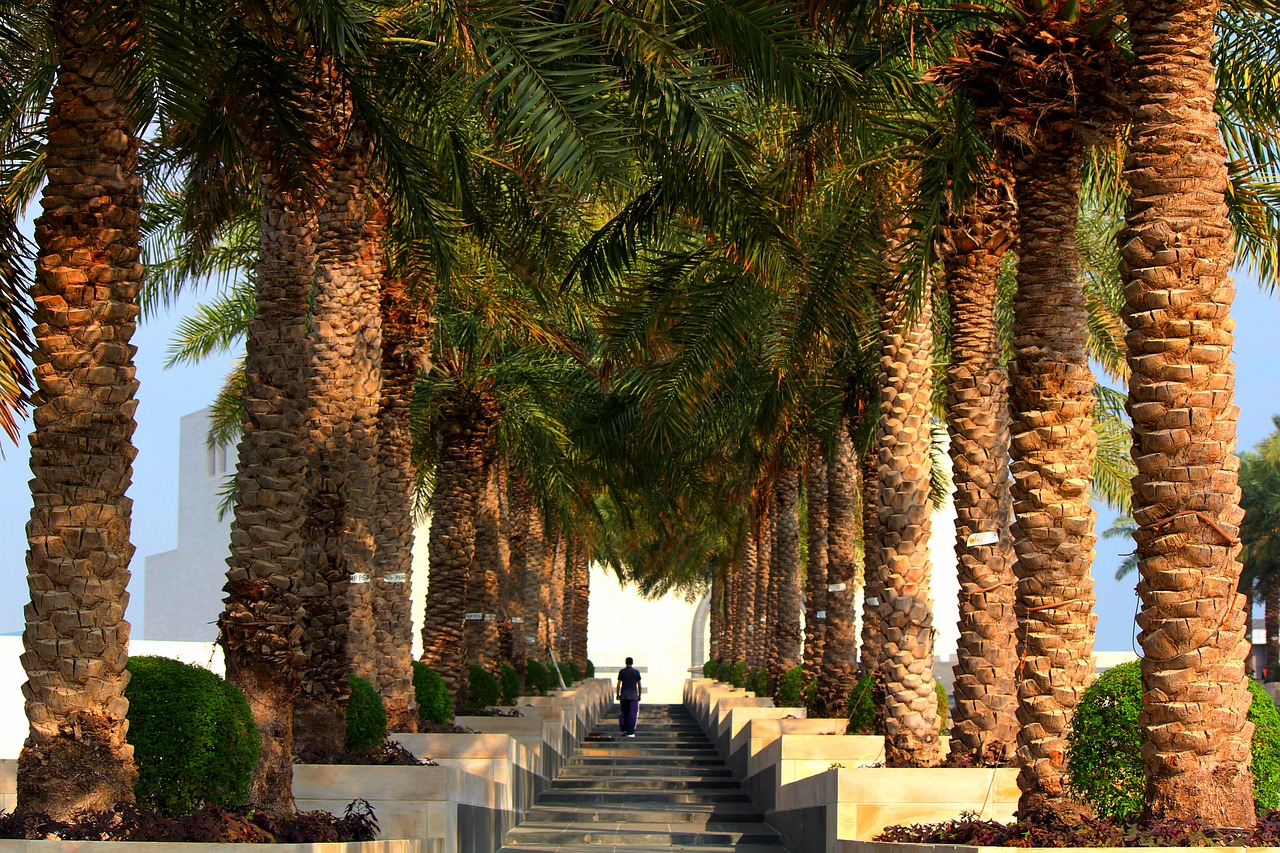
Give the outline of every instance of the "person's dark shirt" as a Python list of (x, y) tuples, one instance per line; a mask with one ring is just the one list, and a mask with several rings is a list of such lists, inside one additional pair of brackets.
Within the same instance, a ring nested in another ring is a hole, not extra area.
[(621, 691), (620, 698), (625, 699), (638, 700), (640, 697), (640, 689), (641, 675), (639, 671), (632, 666), (626, 666), (618, 673), (618, 680), (621, 685)]

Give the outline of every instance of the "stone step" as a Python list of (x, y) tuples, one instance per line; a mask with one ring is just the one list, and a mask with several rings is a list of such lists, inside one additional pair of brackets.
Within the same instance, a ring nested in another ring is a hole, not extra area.
[(758, 844), (777, 844), (780, 836), (765, 823), (711, 822), (700, 828), (687, 828), (680, 824), (659, 824), (602, 823), (585, 826), (527, 821), (508, 833), (505, 846), (519, 848), (528, 845), (605, 844), (630, 847), (634, 845), (673, 845), (686, 846)]
[(598, 763), (590, 765), (572, 764), (565, 765), (561, 772), (564, 778), (577, 778), (621, 776), (684, 777), (714, 777), (718, 776), (732, 778), (730, 770), (722, 765), (692, 766), (667, 763), (655, 765), (622, 765), (614, 763)]
[(633, 766), (655, 766), (675, 764), (690, 766), (701, 766), (722, 765), (723, 761), (716, 754), (694, 756), (676, 753), (668, 754), (655, 754), (638, 750), (637, 754), (611, 756), (607, 755), (577, 754), (569, 760), (568, 765), (576, 766), (583, 765), (587, 766), (617, 764), (625, 764)]
[[(598, 781), (576, 788), (556, 783), (539, 795), (538, 803), (628, 803), (635, 802), (688, 804), (711, 803), (749, 803), (752, 799), (735, 785), (718, 788), (710, 787), (704, 782), (698, 784), (698, 788), (677, 788), (688, 780), (679, 779), (663, 779), (649, 788), (632, 784), (616, 784), (616, 788), (603, 788)], [(602, 780), (605, 785), (614, 780)]]
[(543, 804), (541, 800), (525, 814), (525, 822), (544, 824), (622, 824), (626, 823), (699, 824), (733, 822), (745, 824), (763, 822), (763, 816), (752, 803), (669, 804), (636, 801), (625, 803), (614, 803), (606, 807), (598, 805)]
[[(517, 848), (501, 848), (504, 850), (517, 849), (522, 853), (677, 853), (690, 849), (683, 846), (646, 844), (624, 845), (594, 844), (588, 842), (578, 844), (522, 845)], [(787, 853), (784, 849), (776, 844), (740, 844), (738, 845), (697, 845), (697, 853)]]
[(713, 776), (701, 775), (673, 776), (667, 775), (633, 776), (624, 774), (579, 776), (575, 777), (562, 775), (546, 791), (638, 791), (647, 796), (649, 792), (665, 790), (678, 791), (700, 791), (712, 793), (724, 791), (740, 791), (740, 783), (726, 772)]
[(579, 748), (576, 757), (644, 756), (651, 756), (656, 758), (677, 757), (719, 759), (719, 755), (714, 749), (708, 748), (657, 746), (650, 746), (628, 740), (618, 744), (607, 746), (593, 746)]

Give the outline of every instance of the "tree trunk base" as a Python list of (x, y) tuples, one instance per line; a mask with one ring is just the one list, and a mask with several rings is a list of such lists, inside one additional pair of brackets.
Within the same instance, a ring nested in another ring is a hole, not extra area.
[(931, 737), (921, 737), (911, 730), (903, 730), (891, 736), (885, 735), (885, 766), (890, 767), (937, 767), (941, 762), (941, 746), (940, 739), (936, 733)]
[(328, 698), (321, 698), (302, 695), (294, 699), (292, 714), (293, 722), (294, 752), (311, 759), (340, 755), (345, 751), (346, 720), (345, 703)]
[[(133, 787), (138, 775), (133, 763), (133, 748), (125, 742), (122, 722), (91, 714), (81, 714), (70, 722), (74, 729), (62, 731), (56, 737), (45, 737), (33, 732), (29, 735), (18, 759), (16, 814), (42, 814), (59, 821), (70, 821), (83, 813), (109, 811), (121, 804), (134, 802)], [(47, 773), (44, 768), (49, 767), (74, 768), (74, 772)]]

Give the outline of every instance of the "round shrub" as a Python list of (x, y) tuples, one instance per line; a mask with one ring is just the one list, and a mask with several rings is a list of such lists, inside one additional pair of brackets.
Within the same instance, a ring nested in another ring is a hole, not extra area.
[[(1142, 733), (1137, 720), (1142, 706), (1141, 662), (1132, 661), (1113, 668), (1102, 674), (1084, 693), (1074, 713), (1068, 740), (1067, 770), (1069, 788), (1100, 814), (1121, 820), (1135, 816), (1142, 810), (1146, 780), (1146, 771), (1141, 752)], [(1261, 686), (1249, 678), (1252, 703), (1247, 717), (1255, 726), (1251, 747), (1255, 804), (1260, 813), (1280, 805), (1280, 718), (1274, 702)]]
[(557, 680), (552, 674), (552, 689), (559, 689), (561, 679), (567, 687), (574, 683), (572, 666), (568, 661), (558, 663), (556, 666), (560, 674), (560, 680)]
[(737, 688), (741, 688), (745, 685), (747, 676), (746, 665), (745, 661), (739, 661), (733, 665), (729, 679), (733, 686)]
[(770, 696), (768, 672), (762, 668), (751, 673), (748, 677), (746, 685), (746, 689), (751, 690), (758, 697), (765, 697)]
[(453, 716), (454, 702), (442, 677), (431, 668), (419, 661), (414, 661), (412, 665), (415, 696), (418, 706), (419, 718), (440, 725), (448, 724)]
[(551, 677), (546, 667), (536, 660), (530, 659), (526, 661), (525, 691), (528, 695), (537, 696), (546, 695), (551, 686)]
[(846, 733), (855, 734), (874, 733), (877, 724), (874, 691), (874, 680), (870, 674), (864, 674), (857, 681), (851, 691), (847, 711), (849, 722)]
[(128, 701), (129, 738), (139, 773), (135, 793), (139, 807), (154, 808), (171, 817), (190, 813), (207, 804), (229, 807), (243, 804), (259, 757), (259, 738), (248, 703), (240, 691), (206, 669), (162, 657), (133, 656), (126, 665), (132, 676), (124, 694)]
[(567, 665), (571, 677), (568, 682), (570, 684), (574, 684), (582, 679), (582, 670), (576, 662), (568, 660)]
[(586, 678), (591, 679), (595, 677), (595, 667), (592, 661), (589, 658), (586, 662), (585, 675)]
[(718, 666), (717, 662), (713, 659), (709, 659), (703, 664), (702, 673), (705, 678), (715, 679), (718, 680), (717, 670)]
[(366, 680), (354, 675), (349, 676), (350, 696), (347, 706), (346, 719), (345, 746), (348, 750), (368, 750), (383, 743), (387, 735), (387, 715), (381, 698), (372, 684)]
[(784, 673), (779, 682), (776, 700), (777, 706), (786, 708), (797, 707), (801, 705), (803, 698), (804, 679), (802, 666), (796, 666)]
[(468, 670), (468, 688), (466, 706), (468, 713), (474, 714), (492, 708), (498, 704), (501, 692), (501, 688), (497, 678), (481, 666), (472, 664)]
[(521, 692), (521, 678), (518, 672), (508, 664), (503, 664), (500, 675), (501, 689), (501, 702), (505, 705), (511, 705), (515, 703)]

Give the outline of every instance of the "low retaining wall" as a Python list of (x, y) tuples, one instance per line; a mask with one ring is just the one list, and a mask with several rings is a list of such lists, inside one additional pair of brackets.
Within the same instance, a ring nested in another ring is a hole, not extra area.
[(787, 849), (809, 853), (854, 853), (841, 848), (846, 841), (868, 840), (888, 825), (941, 821), (971, 811), (987, 819), (1012, 820), (1018, 797), (1015, 768), (887, 768), (872, 766), (884, 760), (883, 737), (844, 735), (844, 719), (806, 718), (804, 709), (771, 708), (767, 699), (749, 702), (743, 692), (699, 678), (688, 682), (685, 701), (771, 825), (778, 830)]
[[(300, 844), (188, 843), (178, 844), (184, 853), (427, 853), (428, 849), (419, 840), (379, 840), (367, 842), (331, 842)], [(50, 841), (0, 840), (0, 853), (154, 853), (171, 848), (167, 843), (146, 842), (70, 841), (54, 840)]]
[[(1016, 848), (1022, 853), (1082, 853), (1086, 850), (1096, 851), (1101, 848), (1017, 848), (963, 845), (934, 845), (860, 841), (843, 841), (837, 853), (1008, 853)], [(1202, 853), (1209, 848), (1199, 847), (1148, 847), (1143, 849), (1144, 853)], [(1226, 853), (1259, 853), (1276, 850), (1276, 848), (1221, 847), (1211, 848)]]

